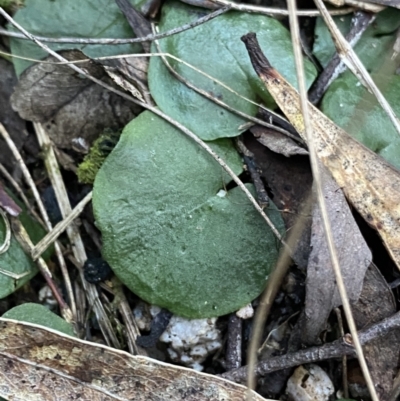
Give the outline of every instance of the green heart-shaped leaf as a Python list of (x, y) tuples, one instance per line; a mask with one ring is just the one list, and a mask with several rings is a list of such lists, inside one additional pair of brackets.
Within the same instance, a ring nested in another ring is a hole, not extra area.
[[(251, 31), (256, 32), (260, 44), (271, 63), (277, 69), (292, 83), (297, 83), (290, 34), (278, 20), (265, 16), (231, 11), (195, 28), (160, 40), (161, 50), (169, 53), (193, 65), (202, 71), (221, 81), (242, 95), (254, 101), (261, 99), (269, 106), (274, 106), (272, 99), (255, 73), (244, 45), (240, 40), (241, 36)], [(153, 57), (150, 62), (149, 71), (149, 85), (152, 96), (161, 110), (186, 126), (204, 140), (213, 140), (218, 138), (238, 136), (244, 129), (240, 127), (246, 120), (230, 112), (198, 94), (171, 75), (159, 57)], [(257, 106), (249, 103), (206, 77), (176, 61), (168, 59), (176, 71), (197, 86), (236, 109), (253, 116), (257, 114)], [(169, 1), (163, 6), (160, 24), (160, 31), (165, 31), (190, 22), (206, 14), (208, 11), (175, 1)], [(315, 69), (308, 60), (305, 64), (307, 81), (309, 85), (316, 76)], [(154, 44), (151, 50), (156, 51)]]
[[(190, 139), (151, 112), (144, 112), (126, 126), (117, 146), (106, 160), (96, 177), (94, 186), (93, 205), (97, 224), (103, 234), (103, 256), (108, 262), (117, 276), (135, 293), (148, 302), (167, 308), (177, 314), (192, 318), (198, 318), (223, 315), (238, 309), (258, 296), (264, 288), (269, 273), (277, 258), (279, 246), (271, 231), (239, 188), (223, 191), (230, 180), (215, 160)], [(238, 174), (242, 169), (242, 163), (229, 139), (209, 144)], [(284, 230), (283, 222), (275, 207), (271, 205), (268, 214), (280, 232)]]

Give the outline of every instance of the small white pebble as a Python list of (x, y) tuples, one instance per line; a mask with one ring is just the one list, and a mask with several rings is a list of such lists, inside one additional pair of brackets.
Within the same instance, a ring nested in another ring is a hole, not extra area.
[(200, 371), (203, 369), (202, 362), (211, 354), (222, 347), (221, 335), (220, 331), (216, 328), (216, 318), (204, 319), (193, 319), (191, 320), (175, 316), (172, 317), (167, 328), (161, 336), (160, 341), (168, 344), (168, 352), (171, 359), (176, 362)]
[(286, 391), (290, 398), (299, 401), (328, 401), (330, 396), (334, 393), (334, 387), (332, 381), (324, 370), (318, 366), (312, 364), (306, 369), (302, 366), (298, 367), (288, 381)]
[(38, 297), (40, 302), (45, 304), (51, 310), (57, 305), (57, 301), (56, 301), (52, 292), (49, 286), (45, 285), (39, 291)]
[(236, 312), (236, 316), (244, 320), (252, 318), (254, 315), (254, 310), (250, 302), (249, 304), (243, 307)]

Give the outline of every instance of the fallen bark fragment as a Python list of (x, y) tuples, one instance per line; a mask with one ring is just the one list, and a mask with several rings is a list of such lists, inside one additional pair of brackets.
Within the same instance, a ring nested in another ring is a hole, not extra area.
[[(0, 319), (0, 396), (10, 399), (40, 400), (52, 400), (65, 401), (74, 399), (93, 401), (131, 400), (140, 401), (177, 400), (196, 401), (245, 401), (247, 388), (215, 376), (161, 362), (142, 356), (136, 356), (104, 346), (77, 339), (43, 327), (7, 319)], [(264, 401), (264, 398), (252, 391), (249, 400), (256, 401)]]

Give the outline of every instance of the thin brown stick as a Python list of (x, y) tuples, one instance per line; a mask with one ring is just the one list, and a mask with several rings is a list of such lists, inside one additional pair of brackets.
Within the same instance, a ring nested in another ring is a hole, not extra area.
[(243, 160), (251, 177), (257, 195), (258, 201), (261, 207), (266, 208), (269, 204), (269, 197), (264, 185), (260, 176), (260, 171), (256, 165), (254, 158), (254, 154), (247, 148), (240, 137), (236, 137), (235, 143), (240, 154), (242, 154)]
[[(304, 218), (300, 217), (303, 213), (300, 213), (298, 218), (287, 236), (287, 247), (282, 248), (277, 262), (267, 281), (266, 288), (261, 297), (260, 302), (255, 315), (253, 326), (254, 328), (248, 349), (248, 354), (246, 372), (247, 387), (252, 390), (255, 386), (255, 376), (252, 374), (256, 367), (258, 351), (261, 341), (263, 330), (268, 316), (277, 293), (287, 272), (291, 262), (291, 254), (288, 250), (294, 248), (302, 232), (304, 225)], [(309, 195), (303, 206), (304, 211), (308, 208), (311, 198)]]
[[(354, 348), (351, 335), (347, 334), (342, 338), (330, 343), (320, 346), (311, 347), (306, 349), (280, 356), (270, 358), (264, 361), (260, 362), (252, 369), (251, 373), (259, 377), (275, 371), (281, 370), (298, 366), (302, 364), (324, 361), (325, 360), (340, 358), (346, 355), (350, 357), (356, 357), (356, 352)], [(400, 330), (400, 311), (395, 314), (377, 323), (366, 329), (359, 332), (359, 337), (361, 344), (365, 345), (373, 340), (384, 336), (389, 332), (393, 330)], [(247, 380), (248, 372), (248, 366), (243, 367), (224, 373), (220, 376), (239, 383), (243, 383)]]
[(31, 255), (34, 261), (55, 241), (67, 228), (72, 222), (76, 218), (77, 218), (87, 204), (91, 201), (92, 197), (92, 192), (89, 192), (78, 204), (66, 218), (61, 221), (44, 237), (35, 245), (31, 252)]
[[(35, 37), (42, 42), (59, 43), (93, 44), (112, 45), (138, 43), (157, 40), (183, 32), (205, 23), (227, 12), (232, 8), (232, 4), (228, 4), (211, 13), (192, 22), (155, 35), (152, 34), (137, 38), (126, 38), (122, 39), (110, 38), (76, 38), (72, 37), (56, 38), (37, 36)], [(21, 39), (30, 40), (23, 34), (0, 28), (0, 35)]]

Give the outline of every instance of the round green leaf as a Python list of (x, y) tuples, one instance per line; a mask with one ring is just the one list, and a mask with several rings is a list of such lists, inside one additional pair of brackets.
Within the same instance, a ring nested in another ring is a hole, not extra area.
[[(14, 17), (16, 21), (31, 33), (35, 35), (51, 37), (107, 38), (132, 38), (133, 33), (125, 17), (114, 1), (104, 0), (87, 0), (83, 1), (67, 0), (26, 0), (25, 7), (17, 11)], [(45, 43), (54, 50), (73, 49), (79, 49), (92, 58), (127, 53), (137, 53), (142, 51), (141, 44), (107, 45), (83, 45), (67, 43)], [(38, 59), (40, 59), (49, 55), (30, 40), (10, 39), (12, 54)], [(28, 61), (14, 58), (13, 61), (18, 76), (32, 63)], [(16, 31), (12, 26), (8, 26), (9, 30)]]
[[(0, 299), (4, 298), (15, 291), (26, 283), (37, 274), (38, 270), (35, 263), (32, 260), (24, 251), (12, 234), (9, 249), (4, 253), (0, 254), (0, 268), (5, 271), (18, 275), (28, 272), (28, 274), (18, 280), (0, 272)], [(40, 225), (31, 218), (24, 208), (19, 217), (20, 221), (28, 233), (33, 243), (35, 244), (44, 237), (45, 231)], [(6, 226), (4, 220), (0, 216), (0, 243), (3, 244), (6, 234)], [(51, 256), (53, 249), (49, 248), (44, 254), (43, 256), (46, 260)], [(22, 207), (22, 206), (18, 201), (17, 203)]]
[[(279, 246), (271, 231), (239, 188), (224, 191), (229, 179), (215, 160), (190, 139), (160, 118), (149, 112), (144, 112), (125, 127), (119, 143), (104, 163), (96, 177), (93, 196), (93, 205), (97, 224), (103, 234), (103, 255), (121, 281), (144, 300), (168, 309), (177, 314), (191, 318), (200, 318), (223, 315), (238, 309), (258, 296), (264, 288), (267, 277), (277, 258)], [(241, 161), (230, 140), (225, 139), (209, 145), (239, 174), (242, 168)], [(272, 204), (267, 213), (282, 233), (284, 228), (279, 212)]]
[[(315, 35), (315, 39), (313, 48), (313, 52), (324, 68), (331, 59), (334, 54), (336, 49), (329, 31), (327, 28), (323, 18), (316, 18)], [(367, 30), (362, 37), (387, 35), (395, 31), (399, 26), (399, 11), (389, 8), (378, 14), (376, 19)], [(346, 16), (334, 17), (335, 23), (343, 35), (347, 35), (350, 30), (352, 15), (344, 15)]]
[[(334, 81), (324, 96), (321, 107), (324, 113), (351, 135), (375, 152), (379, 154), (396, 167), (400, 169), (400, 137), (392, 123), (375, 98), (362, 86), (351, 72), (347, 71)], [(397, 61), (391, 59), (393, 52), (393, 45), (396, 38), (395, 31), (400, 25), (400, 11), (391, 9), (389, 13), (381, 13), (373, 25), (365, 33), (355, 48), (356, 52), (383, 94), (398, 116), (400, 115), (400, 77), (396, 72), (398, 65)], [(397, 16), (396, 23), (393, 22), (393, 13)], [(391, 27), (393, 33), (387, 34)]]
[(40, 304), (30, 303), (26, 303), (15, 307), (6, 312), (2, 317), (39, 325), (58, 331), (71, 336), (75, 336), (74, 331), (72, 325), (54, 313), (44, 306)]
[[(204, 72), (221, 81), (242, 95), (254, 101), (259, 101), (259, 96), (269, 106), (273, 106), (273, 101), (254, 71), (244, 45), (240, 40), (241, 36), (251, 31), (256, 32), (260, 45), (274, 67), (293, 84), (297, 82), (289, 32), (275, 19), (265, 16), (231, 11), (193, 29), (160, 40), (161, 50), (184, 60)], [(171, 75), (159, 57), (153, 57), (150, 62), (149, 71), (149, 86), (153, 97), (160, 109), (190, 129), (205, 141), (225, 137), (231, 137), (239, 135), (243, 129), (241, 127), (246, 120), (228, 111), (190, 89)], [(257, 106), (251, 104), (197, 72), (169, 58), (170, 63), (178, 73), (197, 86), (236, 109), (253, 116), (257, 114)], [(160, 24), (160, 31), (165, 31), (190, 22), (206, 14), (206, 11), (177, 1), (169, 1), (163, 6)], [(306, 61), (305, 66), (308, 85), (315, 77), (316, 73), (312, 64)], [(151, 50), (156, 51), (155, 44)]]

